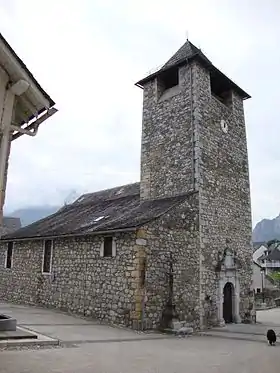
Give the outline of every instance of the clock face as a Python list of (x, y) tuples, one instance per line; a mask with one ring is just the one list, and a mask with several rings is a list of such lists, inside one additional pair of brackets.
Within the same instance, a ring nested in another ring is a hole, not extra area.
[(226, 122), (224, 122), (226, 121), (222, 119), (220, 123), (221, 123), (221, 128), (225, 134), (226, 133), (228, 132), (228, 126)]

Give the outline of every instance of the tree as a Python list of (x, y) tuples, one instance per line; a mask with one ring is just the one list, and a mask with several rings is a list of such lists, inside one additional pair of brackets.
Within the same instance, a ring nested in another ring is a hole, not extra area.
[(280, 241), (277, 239), (273, 239), (269, 241), (268, 240), (267, 245), (268, 247), (276, 243), (280, 243)]
[(274, 271), (268, 275), (279, 288), (280, 286), (280, 271)]

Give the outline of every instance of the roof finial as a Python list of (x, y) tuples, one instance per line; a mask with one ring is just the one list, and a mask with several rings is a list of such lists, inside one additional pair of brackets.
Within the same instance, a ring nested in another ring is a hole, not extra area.
[(188, 36), (189, 36), (188, 30), (186, 30), (186, 38), (188, 42), (189, 40)]

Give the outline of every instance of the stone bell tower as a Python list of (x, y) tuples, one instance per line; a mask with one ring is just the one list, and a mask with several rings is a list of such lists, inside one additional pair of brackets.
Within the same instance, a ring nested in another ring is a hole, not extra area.
[(198, 203), (195, 207), (197, 214), (199, 243), (197, 249), (199, 260), (200, 281), (199, 318), (201, 327), (211, 323), (238, 322), (248, 314), (248, 300), (251, 281), (251, 257), (252, 253), (251, 238), (251, 215), (249, 177), (246, 134), (244, 116), (243, 101), (251, 97), (215, 67), (205, 55), (188, 40), (160, 69), (136, 83), (144, 90), (143, 107), (141, 166), (141, 200), (169, 197), (187, 193), (193, 191), (198, 194)]

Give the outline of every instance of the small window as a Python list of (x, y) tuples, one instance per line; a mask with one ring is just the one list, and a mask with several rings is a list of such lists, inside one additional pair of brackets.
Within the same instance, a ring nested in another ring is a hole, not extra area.
[(165, 72), (162, 73), (159, 77), (159, 81), (162, 91), (162, 93), (166, 90), (176, 86), (179, 84), (179, 71), (178, 67), (176, 67), (171, 69), (170, 69)]
[(141, 272), (140, 270), (140, 275), (141, 287), (144, 287), (145, 286), (146, 274), (146, 258), (143, 258), (142, 267)]
[(260, 293), (261, 291), (261, 289), (259, 288), (257, 288), (257, 293)]
[(6, 261), (6, 268), (10, 269), (12, 268), (12, 264), (13, 250), (13, 242), (8, 242), (7, 252)]
[(210, 75), (211, 94), (226, 106), (230, 108), (232, 105), (232, 89), (227, 79), (219, 73), (214, 73), (213, 71)]
[(104, 257), (112, 257), (113, 251), (113, 238), (111, 237), (104, 237)]
[(49, 273), (51, 272), (51, 268), (52, 250), (53, 244), (52, 240), (46, 240), (45, 242), (44, 240), (44, 245), (43, 262), (43, 273)]

